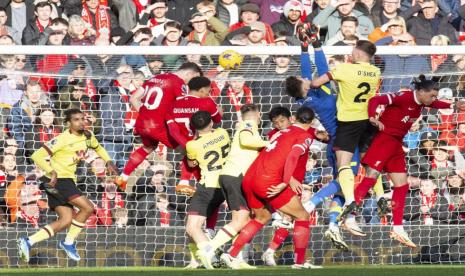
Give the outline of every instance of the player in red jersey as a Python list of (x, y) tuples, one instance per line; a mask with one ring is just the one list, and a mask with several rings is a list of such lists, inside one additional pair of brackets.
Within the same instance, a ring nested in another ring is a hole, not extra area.
[(255, 216), (241, 231), (228, 254), (224, 254), (220, 257), (230, 268), (239, 268), (240, 261), (236, 258), (243, 246), (250, 241), (271, 218), (271, 213), (267, 206), (291, 216), (295, 220), (294, 229), (294, 249), (295, 263), (292, 268), (307, 268), (312, 265), (305, 262), (305, 254), (310, 234), (309, 223), (309, 216), (302, 204), (298, 195), (303, 185), (292, 177), (302, 156), (308, 158), (308, 151), (313, 139), (307, 132), (314, 118), (314, 113), (310, 108), (302, 107), (296, 113), (296, 124), (274, 135), (273, 140), (259, 155), (249, 168), (243, 180), (242, 187), (246, 199)]
[[(189, 94), (178, 98), (173, 104), (166, 115), (166, 120), (170, 136), (183, 148), (185, 148), (186, 143), (193, 139), (195, 131), (192, 128), (190, 120), (193, 114), (198, 111), (206, 111), (210, 113), (213, 122), (216, 124), (220, 122), (222, 116), (220, 111), (215, 102), (210, 98), (211, 82), (208, 78), (201, 76), (190, 79), (188, 84)], [(181, 163), (181, 172), (180, 181), (177, 187), (189, 187), (189, 180), (193, 177), (200, 181), (200, 171), (198, 167), (192, 168), (188, 167), (186, 158), (185, 157)], [(189, 191), (194, 191), (194, 189), (187, 189), (182, 191), (189, 194)], [(180, 189), (175, 190), (180, 191)]]
[[(370, 188), (374, 186), (378, 177), (382, 171), (387, 172), (394, 185), (392, 200), (393, 228), (390, 233), (390, 237), (397, 240), (403, 244), (410, 247), (416, 247), (403, 228), (402, 224), (405, 201), (405, 198), (409, 188), (407, 181), (405, 154), (402, 148), (403, 138), (408, 132), (412, 125), (420, 116), (424, 107), (429, 107), (437, 109), (452, 108), (450, 103), (443, 102), (436, 100), (439, 88), (435, 80), (427, 80), (424, 75), (420, 75), (418, 80), (414, 82), (415, 90), (404, 90), (394, 94), (387, 94), (373, 97), (369, 102), (368, 109), (370, 122), (380, 130), (376, 136), (361, 162), (365, 167), (366, 171), (366, 175), (362, 181), (355, 190), (355, 202), (348, 205), (341, 215), (341, 218), (348, 216), (353, 216), (353, 212), (359, 209), (365, 196)], [(376, 117), (376, 108), (381, 105), (386, 105), (386, 108), (378, 120)]]
[(157, 147), (160, 142), (170, 148), (175, 148), (179, 145), (173, 138), (169, 136), (167, 127), (165, 121), (165, 116), (175, 99), (189, 92), (186, 84), (194, 77), (202, 75), (202, 69), (195, 63), (188, 62), (181, 65), (175, 73), (167, 73), (157, 75), (146, 81), (142, 87), (132, 95), (130, 101), (133, 106), (138, 110), (139, 114), (135, 124), (135, 131), (141, 138), (143, 146), (132, 153), (128, 162), (124, 168), (122, 174), (114, 182), (123, 190), (125, 190), (128, 177), (149, 154)]

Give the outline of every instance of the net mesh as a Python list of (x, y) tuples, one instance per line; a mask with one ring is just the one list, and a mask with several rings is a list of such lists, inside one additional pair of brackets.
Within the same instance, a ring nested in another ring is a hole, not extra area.
[[(0, 267), (28, 265), (18, 260), (15, 242), (17, 238), (34, 232), (40, 227), (56, 219), (56, 214), (48, 209), (46, 194), (39, 189), (37, 180), (43, 173), (29, 159), (32, 153), (65, 129), (63, 122), (64, 111), (70, 108), (80, 108), (86, 114), (86, 128), (93, 131), (99, 140), (121, 167), (141, 142), (134, 130), (134, 122), (137, 114), (128, 101), (128, 96), (153, 74), (172, 72), (185, 61), (195, 61), (202, 65), (204, 73), (213, 80), (211, 96), (225, 112), (220, 126), (232, 132), (238, 119), (237, 107), (228, 95), (232, 92), (241, 93), (241, 104), (250, 101), (260, 106), (263, 120), (260, 130), (264, 137), (273, 128), (267, 115), (273, 106), (282, 105), (294, 110), (298, 107), (284, 92), (285, 77), (300, 75), (300, 56), (246, 56), (241, 68), (232, 72), (222, 70), (216, 64), (217, 56), (152, 56), (1, 55), (0, 91), (2, 143), (0, 214), (2, 230), (0, 234)], [(465, 149), (465, 110), (454, 109), (445, 111), (427, 110), (405, 139), (404, 148), (407, 155), (410, 190), (406, 210), (406, 223), (408, 232), (419, 247), (414, 250), (403, 248), (389, 239), (390, 215), (380, 219), (376, 213), (376, 198), (365, 200), (364, 210), (358, 219), (368, 234), (367, 238), (359, 238), (343, 233), (351, 252), (340, 252), (322, 237), (328, 223), (329, 199), (318, 207), (308, 251), (316, 264), (391, 264), (463, 262), (465, 256), (463, 220), (465, 163), (462, 156)], [(78, 263), (67, 259), (64, 253), (56, 248), (57, 241), (64, 239), (64, 232), (34, 247), (30, 266), (185, 266), (189, 260), (184, 225), (189, 198), (175, 193), (175, 186), (179, 181), (181, 155), (161, 144), (130, 176), (125, 195), (116, 191), (111, 179), (102, 177), (105, 173), (104, 161), (91, 151), (78, 166), (77, 185), (95, 205), (95, 212), (87, 222), (86, 229), (78, 238), (78, 248), (82, 258)], [(374, 60), (384, 73), (380, 92), (394, 92), (403, 87), (409, 87), (411, 80), (420, 73), (442, 75), (440, 97), (452, 101), (465, 97), (465, 79), (460, 58), (450, 55), (382, 55)], [(325, 143), (314, 143), (305, 181), (314, 193), (331, 180), (332, 175), (324, 153)], [(261, 257), (272, 237), (273, 227), (266, 227), (245, 251), (244, 256), (251, 264), (262, 265)], [(433, 204), (420, 195), (420, 179), (434, 174), (436, 191)], [(292, 240), (289, 237), (275, 254), (278, 264), (292, 264)], [(109, 93), (118, 93), (117, 85), (127, 86), (126, 95), (120, 95), (118, 103), (125, 112), (117, 110), (107, 102)], [(425, 135), (432, 141), (442, 141), (442, 150), (428, 150), (421, 141)], [(232, 218), (224, 204), (220, 210), (217, 228)], [(330, 66), (347, 60), (348, 56), (326, 56)], [(391, 194), (391, 181), (384, 175), (383, 180), (387, 199)], [(28, 91), (28, 83), (39, 82), (40, 91)], [(430, 212), (423, 212), (421, 208), (427, 205)]]

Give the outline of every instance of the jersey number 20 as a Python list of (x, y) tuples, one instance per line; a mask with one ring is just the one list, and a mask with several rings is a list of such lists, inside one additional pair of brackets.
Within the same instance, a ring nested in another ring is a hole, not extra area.
[(362, 82), (364, 83), (360, 83), (357, 88), (361, 89), (363, 91), (355, 96), (354, 101), (356, 103), (363, 103), (367, 101), (367, 99), (362, 99), (361, 97), (369, 93), (371, 89), (370, 84), (366, 82)]

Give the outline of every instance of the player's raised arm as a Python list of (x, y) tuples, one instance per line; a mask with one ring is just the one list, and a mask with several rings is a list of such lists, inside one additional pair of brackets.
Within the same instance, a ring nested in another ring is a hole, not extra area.
[(142, 105), (141, 100), (145, 94), (146, 92), (145, 88), (142, 86), (141, 86), (131, 95), (130, 100), (131, 105), (138, 111)]

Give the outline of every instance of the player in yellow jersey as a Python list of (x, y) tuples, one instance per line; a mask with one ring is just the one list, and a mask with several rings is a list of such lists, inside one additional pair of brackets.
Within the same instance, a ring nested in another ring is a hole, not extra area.
[[(372, 137), (376, 131), (376, 128), (370, 124), (368, 116), (368, 103), (369, 99), (375, 96), (381, 77), (380, 69), (370, 63), (371, 58), (376, 54), (376, 46), (371, 42), (364, 40), (359, 40), (354, 48), (352, 52), (352, 57), (353, 63), (343, 63), (338, 65), (326, 74), (314, 79), (311, 83), (311, 87), (318, 87), (332, 80), (338, 82), (339, 91), (336, 102), (338, 126), (336, 132), (334, 147), (336, 154), (338, 173), (338, 179), (346, 201), (345, 205), (348, 206), (354, 205), (354, 175), (350, 165), (355, 149), (358, 147), (362, 155), (367, 149)], [(350, 228), (351, 221), (346, 221), (346, 226)]]
[[(215, 250), (228, 242), (235, 237), (238, 233), (248, 222), (250, 212), (242, 192), (242, 180), (244, 175), (249, 167), (258, 155), (258, 151), (270, 143), (262, 139), (258, 130), (258, 126), (260, 122), (260, 116), (259, 107), (253, 104), (245, 104), (240, 109), (242, 121), (238, 123), (231, 146), (230, 152), (219, 177), (219, 183), (228, 204), (229, 211), (232, 211), (232, 221), (219, 230), (215, 237), (211, 241), (208, 253), (200, 251), (200, 255), (207, 253), (205, 257), (201, 255), (201, 260), (208, 262), (203, 266), (209, 266)], [(250, 268), (249, 264), (242, 262), (242, 268)]]
[(191, 167), (199, 166), (201, 171), (201, 179), (188, 207), (188, 214), (186, 226), (186, 232), (194, 242), (198, 249), (197, 253), (199, 258), (207, 269), (214, 269), (210, 262), (205, 261), (212, 248), (207, 237), (202, 229), (207, 217), (211, 216), (214, 211), (223, 203), (225, 199), (219, 184), (219, 176), (228, 155), (230, 148), (230, 139), (226, 130), (221, 128), (213, 129), (213, 122), (210, 113), (206, 111), (197, 111), (191, 118), (191, 124), (197, 132), (198, 137), (190, 141), (186, 144), (186, 149), (188, 161), (188, 165)]
[[(108, 171), (112, 174), (117, 175), (116, 168), (105, 150), (99, 143), (91, 132), (84, 130), (84, 115), (79, 109), (70, 109), (65, 111), (65, 120), (69, 128), (52, 140), (46, 143), (32, 155), (32, 159), (46, 174), (41, 180), (44, 188), (48, 196), (48, 203), (50, 208), (56, 212), (58, 216), (57, 220), (49, 224), (31, 236), (18, 239), (18, 248), (21, 259), (29, 263), (29, 251), (34, 244), (52, 237), (57, 233), (65, 229), (69, 229), (67, 235), (64, 241), (59, 241), (59, 247), (63, 249), (72, 260), (79, 261), (80, 257), (76, 249), (75, 239), (82, 230), (88, 217), (93, 213), (93, 205), (82, 193), (76, 186), (76, 168), (78, 163), (85, 158), (88, 150), (93, 149), (106, 162)], [(80, 211), (73, 217), (73, 207), (77, 207)]]

